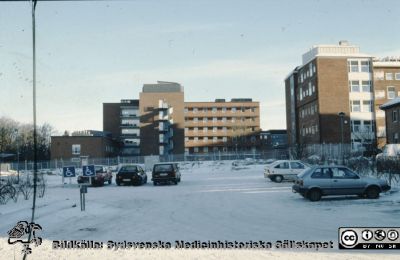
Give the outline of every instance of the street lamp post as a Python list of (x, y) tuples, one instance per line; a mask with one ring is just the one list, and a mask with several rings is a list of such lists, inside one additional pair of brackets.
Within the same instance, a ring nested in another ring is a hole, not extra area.
[(344, 162), (344, 155), (343, 151), (344, 135), (343, 126), (344, 120), (344, 116), (347, 115), (343, 112), (339, 112), (338, 114), (340, 118), (341, 140), (340, 147), (340, 151), (342, 155), (342, 165)]

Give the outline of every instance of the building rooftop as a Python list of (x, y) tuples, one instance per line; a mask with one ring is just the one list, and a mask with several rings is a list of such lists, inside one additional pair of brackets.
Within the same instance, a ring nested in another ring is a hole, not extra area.
[(400, 67), (400, 56), (394, 56), (390, 57), (386, 57), (382, 58), (374, 59), (373, 64), (374, 67)]
[(142, 92), (145, 93), (160, 93), (179, 92), (183, 92), (183, 86), (178, 83), (174, 82), (159, 81), (158, 80), (156, 84), (144, 84), (143, 87)]
[(382, 110), (388, 109), (395, 106), (399, 105), (400, 107), (400, 97), (395, 97), (397, 98), (393, 99), (392, 100), (387, 102), (380, 106), (380, 109), (384, 109)]
[(360, 47), (355, 45), (350, 45), (348, 41), (340, 41), (338, 45), (323, 45), (325, 44), (311, 46), (313, 47), (302, 56), (302, 61), (304, 65), (317, 57), (363, 57), (370, 58), (373, 56), (366, 54), (360, 53)]

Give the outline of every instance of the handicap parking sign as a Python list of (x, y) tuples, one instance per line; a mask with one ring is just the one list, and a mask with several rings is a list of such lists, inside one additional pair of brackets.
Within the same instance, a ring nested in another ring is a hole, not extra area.
[(93, 165), (86, 165), (88, 166), (83, 166), (83, 173), (82, 175), (86, 177), (90, 177), (95, 176), (95, 166)]
[(68, 167), (63, 167), (63, 176), (66, 177), (73, 177), (77, 176), (75, 174), (75, 167), (73, 166), (66, 166)]

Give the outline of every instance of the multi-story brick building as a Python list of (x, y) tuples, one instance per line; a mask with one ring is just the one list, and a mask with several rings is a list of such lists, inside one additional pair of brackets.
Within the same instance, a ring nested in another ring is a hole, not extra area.
[(374, 78), (374, 89), (375, 103), (377, 138), (378, 146), (381, 147), (386, 143), (386, 139), (388, 140), (392, 140), (393, 136), (389, 136), (387, 133), (385, 124), (388, 119), (385, 120), (385, 112), (379, 109), (379, 107), (388, 102), (394, 99), (398, 96), (400, 96), (400, 57), (386, 57), (388, 58), (378, 59), (373, 62)]
[(229, 103), (222, 99), (218, 99), (213, 102), (185, 102), (185, 153), (198, 153), (240, 151), (248, 151), (255, 150), (259, 145), (260, 117), (259, 102), (255, 102), (250, 99), (232, 99)]
[(184, 94), (183, 87), (179, 83), (158, 81), (156, 84), (144, 84), (142, 92), (139, 94), (140, 106), (140, 118), (141, 140), (141, 155), (155, 155), (178, 154), (184, 154)]
[(384, 110), (386, 115), (385, 117), (386, 125), (386, 133), (387, 143), (390, 144), (399, 144), (400, 142), (400, 97), (398, 97), (380, 106), (380, 108)]
[(303, 55), (303, 64), (293, 70), (285, 80), (287, 124), (289, 144), (341, 143), (343, 137), (343, 143), (351, 144), (352, 148), (356, 150), (375, 144), (375, 124), (373, 70), (373, 56), (361, 53), (358, 46), (350, 45), (345, 41), (341, 41), (338, 45), (317, 45)]
[(134, 156), (140, 154), (140, 121), (139, 104), (139, 100), (122, 100), (118, 103), (103, 103), (103, 130), (111, 133), (114, 140), (120, 143), (120, 154), (124, 156)]

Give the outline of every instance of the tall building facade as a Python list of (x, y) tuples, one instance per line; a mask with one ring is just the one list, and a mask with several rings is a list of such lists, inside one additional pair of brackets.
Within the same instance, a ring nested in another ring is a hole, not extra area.
[(317, 45), (303, 55), (303, 64), (295, 68), (285, 80), (287, 123), (289, 144), (341, 143), (342, 139), (344, 143), (351, 143), (353, 149), (358, 149), (362, 146), (374, 143), (375, 137), (375, 119), (373, 105), (374, 96), (373, 91), (372, 56), (360, 53), (358, 46), (350, 45), (342, 40), (338, 45)]
[(285, 79), (286, 107), (288, 138), (290, 146), (296, 144), (341, 143), (343, 137), (343, 142), (351, 145), (352, 150), (363, 150), (384, 145), (385, 141), (385, 113), (378, 108), (389, 99), (393, 99), (399, 94), (400, 70), (399, 62), (392, 59), (379, 60), (370, 55), (361, 53), (358, 46), (351, 45), (346, 41), (342, 41), (337, 45), (317, 45), (303, 55), (303, 64), (295, 68)]
[(382, 105), (393, 100), (400, 95), (400, 57), (385, 57), (387, 58), (378, 59), (373, 62), (374, 77), (375, 99), (376, 123), (377, 135), (377, 139), (378, 147), (382, 147), (386, 142), (386, 140), (391, 140), (394, 136), (387, 136), (387, 130), (385, 124), (385, 112), (379, 109)]
[(103, 130), (111, 133), (114, 139), (119, 142), (120, 146), (120, 154), (124, 156), (136, 156), (140, 154), (140, 121), (139, 104), (139, 100), (125, 99), (118, 103), (103, 103)]
[(233, 99), (227, 103), (224, 99), (218, 99), (213, 102), (185, 102), (185, 152), (190, 154), (195, 153), (223, 152), (242, 151), (249, 151), (256, 150), (259, 146), (260, 118), (259, 102), (255, 102), (250, 99)]
[(139, 103), (141, 138), (141, 143), (146, 145), (141, 145), (141, 155), (154, 155), (177, 154), (184, 154), (184, 92), (183, 87), (179, 83), (159, 81), (155, 84), (144, 84), (142, 91), (139, 95)]

